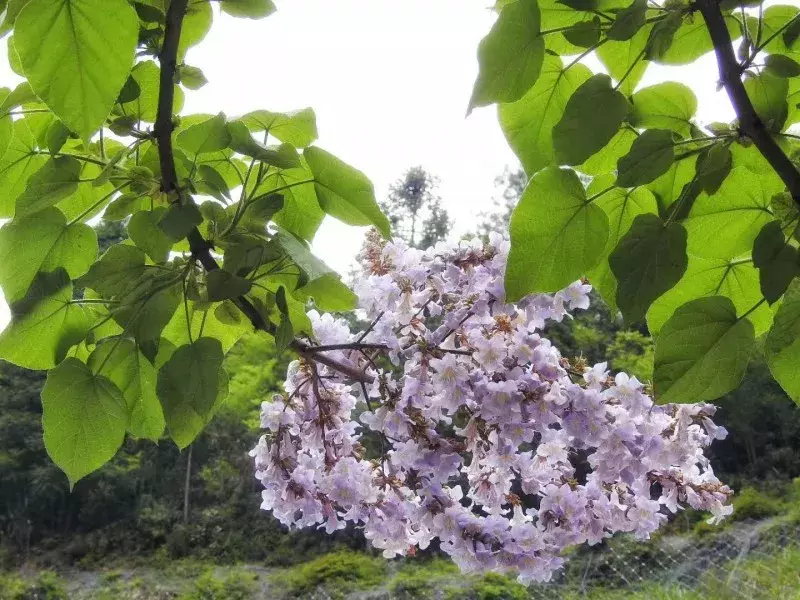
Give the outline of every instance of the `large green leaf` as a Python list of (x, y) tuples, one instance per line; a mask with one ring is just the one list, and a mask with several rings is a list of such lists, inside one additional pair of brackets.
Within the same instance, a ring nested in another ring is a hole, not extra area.
[(299, 300), (306, 300), (312, 297), (316, 307), (320, 310), (328, 312), (348, 311), (356, 308), (358, 297), (333, 273), (327, 273), (313, 280), (292, 293)]
[(83, 224), (68, 225), (63, 215), (58, 209), (50, 207), (31, 216), (15, 219), (0, 229), (0, 262), (4, 265), (0, 272), (0, 285), (7, 301), (13, 303), (24, 296), (39, 271), (50, 272), (62, 267), (72, 279), (85, 274), (95, 260), (97, 253), (97, 238), (93, 229)]
[(555, 162), (555, 154), (553, 144), (553, 128), (560, 120), (568, 100), (575, 90), (591, 76), (591, 71), (583, 65), (578, 64), (565, 71), (560, 57), (546, 54), (543, 64), (541, 74), (534, 86), (517, 102), (499, 105), (498, 110), (500, 123), (507, 140), (527, 172), (532, 174)]
[(607, 37), (612, 40), (623, 41), (631, 39), (645, 24), (646, 20), (647, 4), (647, 0), (635, 0), (630, 6), (618, 12), (611, 27), (607, 30)]
[(755, 345), (755, 338), (752, 324), (747, 319), (737, 319), (735, 307), (727, 297), (714, 296), (694, 300), (680, 307), (664, 326), (656, 340), (654, 366), (654, 389), (658, 403), (689, 403), (713, 400), (736, 388), (743, 378)]
[(220, 114), (205, 121), (190, 126), (179, 133), (176, 138), (176, 144), (191, 155), (205, 154), (222, 150), (228, 147), (231, 141), (231, 136), (228, 130), (224, 114)]
[(511, 246), (506, 273), (506, 293), (510, 301), (515, 301), (532, 292), (553, 292), (565, 287), (583, 275), (599, 262), (609, 234), (608, 219), (601, 208), (587, 201), (583, 186), (574, 171), (548, 167), (533, 176), (512, 216), (510, 227)]
[(702, 193), (696, 200), (685, 222), (685, 226), (689, 234), (689, 252), (696, 255), (711, 258), (732, 259), (749, 252), (758, 233), (765, 224), (774, 219), (769, 207), (771, 198), (777, 191), (761, 178), (753, 176), (752, 172), (742, 166), (733, 169), (715, 194)]
[(540, 34), (540, 11), (536, 0), (520, 0), (503, 8), (498, 19), (487, 36), (481, 42), (478, 49), (479, 72), (469, 104), (470, 109), (498, 102), (512, 102), (518, 100), (533, 86), (540, 74), (544, 53), (544, 40)]
[(222, 367), (223, 353), (219, 340), (207, 336), (178, 348), (164, 365), (159, 369), (157, 381), (157, 392), (163, 406), (166, 423), (172, 438), (181, 449), (189, 445), (203, 429), (213, 413), (224, 400), (228, 392), (228, 375)]
[[(136, 340), (140, 347), (150, 344), (155, 344), (161, 336), (161, 333), (173, 317), (182, 299), (182, 292), (180, 283), (176, 281), (173, 274), (156, 269), (145, 271), (124, 294), (118, 297), (120, 303), (113, 318)], [(146, 354), (151, 359), (152, 357), (148, 352), (152, 349), (148, 347)]]
[(319, 147), (305, 148), (304, 156), (315, 180), (315, 187), (320, 206), (328, 214), (346, 223), (353, 225), (375, 225), (386, 238), (391, 236), (389, 221), (379, 208), (375, 196), (373, 185), (364, 174)]
[(674, 145), (671, 131), (658, 129), (651, 129), (644, 132), (634, 140), (629, 152), (618, 161), (618, 174), (616, 185), (623, 187), (632, 187), (650, 183), (666, 173), (674, 163)]
[(637, 322), (643, 319), (649, 307), (656, 299), (678, 283), (687, 268), (686, 241), (686, 230), (678, 223), (665, 223), (655, 214), (642, 214), (635, 218), (630, 229), (620, 240), (616, 248), (609, 257), (609, 265), (618, 282), (616, 301), (627, 322)]
[(51, 159), (29, 179), (25, 191), (17, 198), (15, 216), (17, 218), (24, 217), (51, 206), (73, 194), (77, 189), (82, 167), (80, 162), (73, 157), (63, 156)]
[(122, 444), (129, 418), (122, 393), (112, 381), (94, 373), (78, 359), (68, 358), (56, 368), (49, 372), (42, 394), (44, 442), (49, 456), (67, 475), (71, 487), (84, 476), (98, 469), (113, 457)]
[(561, 119), (553, 128), (553, 142), (557, 161), (562, 164), (577, 165), (582, 163), (605, 146), (618, 131), (628, 112), (629, 105), (623, 94), (612, 88), (610, 76), (598, 73), (584, 82), (574, 93), (568, 101)]
[(0, 160), (0, 218), (13, 217), (15, 210), (15, 204), (17, 199), (24, 191), (30, 178), (48, 161), (47, 156), (36, 153), (36, 141), (25, 119), (20, 119), (13, 124), (14, 134), (11, 144)]
[(252, 133), (266, 131), (279, 140), (292, 145), (297, 148), (303, 148), (308, 146), (316, 140), (318, 135), (315, 114), (312, 108), (305, 108), (294, 112), (280, 113), (263, 110), (255, 111), (244, 115), (241, 119), (247, 126)]
[(312, 281), (327, 274), (332, 273), (332, 270), (313, 254), (307, 246), (292, 235), (282, 232), (278, 232), (275, 239), (278, 244), (301, 270), (304, 274), (307, 281)]
[(630, 128), (623, 127), (615, 134), (606, 146), (593, 155), (576, 169), (582, 173), (593, 176), (604, 175), (616, 170), (619, 159), (630, 151), (632, 144), (638, 137), (637, 133)]
[(62, 269), (51, 273), (40, 273), (32, 284), (25, 298), (11, 305), (11, 322), (0, 334), (0, 358), (29, 369), (42, 370), (53, 368), (64, 359), (70, 348), (84, 339), (90, 325), (88, 315), (81, 305), (72, 303), (72, 286), (68, 276)]
[(164, 431), (165, 423), (162, 409), (156, 391), (156, 371), (152, 364), (143, 356), (131, 339), (109, 339), (101, 342), (88, 358), (88, 365), (97, 376), (102, 375), (114, 383), (124, 397), (127, 413), (131, 416), (126, 430), (134, 437), (147, 439), (157, 442)]
[(138, 17), (129, 3), (122, 0), (31, 0), (19, 14), (15, 27), (15, 44), (26, 75), (34, 91), (53, 111), (68, 128), (87, 140), (104, 122), (131, 70), (138, 37)]
[(772, 374), (781, 386), (796, 403), (800, 404), (800, 370), (798, 366), (800, 362), (800, 279), (795, 279), (784, 296), (782, 303), (775, 316), (774, 323), (767, 337), (764, 350), (767, 363)]
[(658, 198), (658, 199), (663, 208), (667, 208), (679, 198), (685, 186), (691, 182), (695, 175), (696, 169), (697, 156), (693, 155), (674, 162), (667, 172), (645, 186)]
[[(647, 315), (648, 329), (656, 335), (678, 307), (694, 299), (710, 296), (725, 296), (731, 300), (739, 313), (744, 314), (759, 302), (762, 298), (759, 282), (759, 274), (748, 257), (732, 260), (703, 258), (689, 253), (688, 265), (684, 276), (677, 285), (656, 300), (649, 309)], [(764, 303), (746, 317), (753, 323), (757, 336), (768, 330), (772, 321), (773, 309)]]
[[(615, 188), (599, 197), (595, 200), (595, 204), (605, 212), (609, 223), (609, 236), (600, 261), (597, 265), (587, 272), (590, 282), (594, 288), (598, 290), (614, 313), (619, 309), (616, 304), (617, 282), (608, 262), (608, 257), (616, 247), (622, 237), (627, 233), (636, 217), (641, 214), (657, 214), (658, 208), (656, 200), (651, 192), (645, 188), (641, 187), (629, 190)], [(603, 177), (598, 177), (593, 180), (587, 191), (591, 195), (596, 194), (613, 184), (613, 176), (608, 175)]]
[(697, 111), (697, 99), (691, 89), (681, 83), (673, 82), (664, 82), (638, 90), (631, 98), (633, 107), (631, 118), (632, 122), (636, 127), (666, 129), (674, 131), (685, 137), (690, 134), (691, 120)]

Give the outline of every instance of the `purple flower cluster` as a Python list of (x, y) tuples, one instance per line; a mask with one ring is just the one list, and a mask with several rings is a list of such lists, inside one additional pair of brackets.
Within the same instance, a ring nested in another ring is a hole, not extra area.
[[(564, 358), (540, 332), (548, 320), (562, 321), (568, 309), (587, 308), (590, 286), (580, 281), (553, 295), (532, 295), (515, 305), (504, 302), (504, 274), (509, 242), (498, 237), (485, 244), (478, 241), (442, 244), (423, 252), (397, 242), (385, 243), (372, 233), (360, 257), (364, 270), (356, 288), (363, 317), (372, 321), (368, 330), (353, 335), (345, 322), (311, 311), (316, 346), (290, 365), (284, 393), (263, 404), (261, 420), (266, 432), (253, 451), (258, 477), (264, 486), (262, 507), (288, 526), (323, 527), (330, 533), (351, 522), (362, 526), (365, 536), (388, 557), (409, 554), (438, 538), (440, 546), (464, 571), (515, 571), (522, 582), (547, 580), (563, 563), (564, 549), (585, 542), (595, 544), (617, 532), (630, 532), (645, 540), (674, 512), (686, 505), (711, 512), (715, 521), (730, 513), (730, 489), (716, 478), (702, 450), (726, 431), (711, 422), (715, 407), (705, 404), (656, 406), (636, 378), (621, 373), (611, 377), (604, 362), (591, 367)], [(349, 368), (349, 376), (314, 360), (315, 352)], [(352, 379), (353, 371), (365, 374), (358, 382)]]

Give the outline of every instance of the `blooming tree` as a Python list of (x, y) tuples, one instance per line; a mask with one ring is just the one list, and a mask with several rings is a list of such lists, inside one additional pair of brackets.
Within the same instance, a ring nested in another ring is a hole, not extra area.
[[(441, 547), (464, 570), (517, 570), (522, 582), (547, 580), (563, 563), (562, 550), (577, 543), (595, 544), (616, 532), (632, 532), (646, 540), (673, 513), (685, 506), (711, 511), (714, 522), (729, 514), (731, 490), (717, 479), (702, 449), (727, 433), (710, 420), (716, 409), (708, 403), (656, 406), (639, 381), (622, 373), (611, 377), (605, 363), (590, 366), (567, 359), (540, 333), (548, 320), (562, 321), (571, 309), (587, 309), (590, 286), (580, 280), (553, 295), (531, 295), (512, 305), (505, 302), (504, 277), (509, 243), (497, 235), (485, 246), (480, 242), (443, 243), (423, 252), (399, 242), (383, 243), (375, 231), (367, 239), (361, 258), (363, 272), (356, 289), (360, 308), (372, 322), (365, 331), (352, 334), (345, 321), (311, 311), (314, 342), (308, 354), (290, 365), (283, 393), (262, 404), (261, 423), (267, 431), (253, 451), (257, 478), (264, 484), (262, 507), (290, 526), (323, 528), (330, 533), (351, 522), (363, 525), (365, 537), (388, 558), (409, 553), (438, 539)], [(349, 368), (349, 374), (317, 363), (313, 357), (322, 354)], [(362, 442), (368, 436), (379, 438), (379, 454), (369, 457)]]

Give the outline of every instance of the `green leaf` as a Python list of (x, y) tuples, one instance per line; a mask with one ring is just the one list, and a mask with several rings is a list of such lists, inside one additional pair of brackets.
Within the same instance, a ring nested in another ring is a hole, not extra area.
[(272, 0), (220, 0), (220, 6), (222, 11), (235, 17), (243, 17), (253, 19), (263, 18), (272, 14), (277, 10)]
[(55, 154), (59, 152), (69, 138), (70, 136), (70, 132), (64, 124), (60, 120), (55, 120), (47, 131), (47, 147), (51, 154)]
[(82, 167), (81, 163), (75, 158), (67, 156), (52, 158), (29, 179), (25, 191), (17, 198), (15, 216), (19, 218), (31, 215), (55, 204), (74, 193), (77, 189)]
[(765, 224), (773, 219), (770, 209), (771, 198), (776, 191), (763, 178), (755, 177), (751, 171), (743, 167), (735, 167), (714, 195), (702, 193), (696, 199), (684, 224), (689, 234), (689, 253), (710, 258), (732, 259), (749, 252), (758, 233)]
[(156, 263), (162, 263), (166, 261), (174, 241), (168, 237), (159, 226), (160, 221), (167, 209), (163, 208), (157, 208), (151, 211), (139, 211), (134, 213), (128, 224), (127, 229), (130, 239)]
[(148, 357), (152, 358), (146, 345), (156, 343), (167, 325), (172, 319), (182, 299), (182, 289), (174, 274), (160, 269), (148, 269), (122, 294), (117, 296), (119, 303), (114, 318), (138, 343)]
[(136, 212), (145, 210), (150, 206), (150, 201), (148, 197), (137, 193), (126, 193), (119, 196), (110, 203), (106, 208), (103, 214), (103, 219), (107, 221), (121, 221)]
[(198, 179), (194, 182), (198, 192), (207, 194), (212, 196), (223, 202), (230, 199), (230, 190), (228, 184), (220, 173), (216, 169), (209, 165), (205, 164), (200, 164), (197, 168)]
[(593, 155), (577, 168), (579, 172), (594, 176), (604, 175), (616, 170), (619, 159), (630, 151), (632, 144), (638, 137), (637, 133), (630, 128), (625, 127), (619, 130), (607, 145)]
[(598, 73), (583, 83), (570, 98), (565, 108), (563, 116), (553, 129), (553, 142), (557, 161), (562, 164), (577, 165), (583, 162), (604, 147), (618, 131), (628, 112), (629, 106), (624, 96), (612, 88), (610, 77)]
[(143, 356), (132, 340), (127, 339), (113, 340), (102, 341), (88, 358), (88, 365), (96, 376), (102, 375), (110, 380), (122, 394), (126, 405), (126, 410), (130, 417), (127, 430), (133, 437), (146, 439), (157, 442), (163, 433), (165, 426), (164, 415), (156, 391), (156, 371), (152, 364)]
[(665, 223), (655, 214), (643, 214), (636, 217), (630, 229), (621, 239), (609, 258), (610, 267), (618, 282), (616, 301), (628, 324), (643, 320), (649, 307), (656, 299), (678, 283), (687, 268), (686, 239), (686, 232), (680, 223)]
[(532, 292), (552, 292), (562, 289), (580, 277), (599, 262), (609, 234), (609, 223), (604, 211), (594, 204), (587, 202), (583, 186), (574, 171), (549, 167), (533, 175), (512, 216), (510, 226), (511, 246), (506, 273), (506, 292), (509, 301), (515, 301)]
[(158, 227), (165, 233), (167, 237), (177, 241), (186, 238), (192, 230), (203, 222), (203, 217), (199, 209), (193, 202), (190, 201), (185, 204), (173, 203), (167, 209), (161, 216), (158, 221)]
[(326, 273), (293, 292), (293, 297), (303, 301), (313, 298), (316, 307), (325, 312), (342, 312), (352, 310), (356, 308), (358, 297), (333, 273)]
[(8, 0), (6, 8), (5, 18), (0, 26), (0, 37), (4, 36), (13, 29), (18, 14), (29, 0)]
[[(647, 315), (648, 328), (655, 336), (678, 307), (694, 299), (711, 296), (723, 296), (729, 298), (740, 313), (745, 314), (763, 298), (759, 284), (759, 273), (748, 258), (730, 259), (708, 259), (689, 254), (686, 272), (678, 284), (656, 300), (649, 309)], [(765, 303), (746, 316), (754, 325), (756, 335), (760, 335), (768, 330), (772, 322), (773, 309)]]
[(0, 334), (0, 358), (27, 369), (44, 370), (52, 368), (62, 361), (71, 347), (84, 339), (90, 325), (88, 317), (82, 306), (72, 303), (72, 286), (67, 274), (62, 269), (49, 273), (40, 273), (31, 286), (25, 298), (11, 305), (11, 322)]
[(191, 155), (196, 155), (219, 151), (228, 147), (231, 142), (231, 136), (228, 130), (225, 115), (221, 113), (216, 116), (181, 131), (176, 138), (177, 145)]
[(746, 368), (755, 347), (755, 338), (752, 324), (745, 319), (737, 319), (735, 308), (729, 299), (720, 295), (694, 300), (680, 307), (664, 326), (656, 341), (654, 365), (654, 389), (658, 403), (693, 403), (713, 400), (736, 388), (744, 376)]
[(702, 151), (698, 156), (696, 167), (697, 169), (697, 180), (701, 189), (710, 194), (715, 194), (730, 173), (732, 168), (732, 154), (728, 146), (724, 144), (715, 144), (710, 147)]
[(616, 185), (623, 187), (632, 187), (650, 183), (668, 171), (674, 162), (674, 144), (671, 131), (656, 129), (649, 129), (641, 134), (633, 143), (629, 152), (618, 161), (618, 174)]
[(280, 351), (286, 350), (293, 339), (294, 335), (291, 321), (286, 314), (282, 314), (280, 320), (275, 336), (275, 342), (276, 348)]
[(787, 99), (789, 87), (787, 79), (774, 76), (769, 72), (765, 71), (757, 75), (747, 74), (744, 80), (744, 87), (758, 115), (768, 130), (774, 132), (781, 131), (788, 117), (788, 108)]
[(283, 196), (279, 194), (262, 194), (250, 200), (246, 208), (242, 214), (239, 223), (240, 227), (258, 233), (263, 234), (266, 229), (267, 224), (283, 206)]
[(645, 59), (657, 61), (661, 60), (673, 44), (676, 33), (681, 26), (682, 22), (682, 13), (678, 11), (670, 11), (665, 18), (655, 23), (651, 30), (645, 46)]
[(159, 370), (157, 380), (157, 392), (162, 404), (166, 423), (172, 438), (181, 449), (187, 447), (203, 429), (215, 410), (221, 405), (228, 393), (228, 375), (222, 367), (223, 353), (219, 340), (208, 337), (203, 337), (190, 344), (179, 347)]
[(488, 35), (481, 41), (478, 50), (479, 74), (474, 87), (468, 110), (498, 102), (512, 102), (521, 98), (534, 84), (539, 76), (544, 56), (544, 41), (540, 33), (540, 14), (537, 0), (519, 0), (504, 7)]
[(47, 156), (36, 153), (36, 141), (25, 120), (21, 119), (14, 122), (14, 134), (13, 139), (8, 149), (0, 160), (0, 217), (10, 217), (14, 215), (16, 200), (24, 191), (31, 176), (39, 170), (48, 160)]
[(780, 221), (772, 221), (764, 226), (755, 240), (752, 254), (754, 266), (759, 269), (761, 290), (769, 304), (775, 303), (786, 291), (789, 285), (796, 275), (800, 275), (800, 266), (798, 262), (798, 252), (796, 248), (786, 243)]
[(243, 296), (248, 293), (252, 286), (250, 281), (222, 269), (209, 272), (206, 279), (208, 295), (208, 300), (214, 302), (237, 298)]
[(121, 104), (128, 103), (133, 101), (140, 97), (141, 93), (141, 88), (132, 75), (129, 75), (125, 83), (117, 96), (116, 103)]
[(788, 56), (776, 54), (770, 54), (765, 59), (765, 63), (766, 71), (771, 75), (781, 78), (790, 78), (800, 76), (800, 64), (796, 61)]
[(112, 381), (100, 375), (96, 375), (82, 362), (74, 358), (68, 358), (61, 365), (49, 372), (42, 394), (44, 442), (46, 450), (53, 461), (69, 478), (70, 488), (80, 479), (101, 467), (113, 457), (122, 444), (129, 418), (122, 393)]
[(630, 96), (650, 63), (643, 59), (645, 48), (653, 25), (645, 25), (628, 41), (609, 41), (599, 47), (596, 52), (599, 59), (610, 75), (618, 82), (622, 81), (619, 90), (626, 96)]
[(594, 45), (599, 41), (602, 29), (599, 17), (594, 17), (593, 19), (586, 21), (579, 22), (563, 32), (563, 35), (569, 43), (581, 48), (588, 48)]
[(683, 159), (675, 161), (668, 171), (650, 183), (646, 184), (646, 188), (650, 189), (659, 200), (663, 208), (667, 208), (679, 198), (685, 186), (689, 184), (693, 179), (696, 173), (696, 168), (697, 156), (694, 155)]
[(304, 156), (315, 179), (315, 188), (320, 206), (326, 213), (350, 225), (375, 225), (382, 235), (388, 239), (391, 235), (389, 221), (379, 208), (375, 197), (373, 185), (364, 174), (319, 147), (309, 147), (304, 150)]
[(247, 126), (250, 131), (254, 133), (265, 131), (279, 140), (292, 145), (297, 148), (303, 148), (308, 146), (316, 140), (318, 135), (315, 114), (312, 108), (305, 108), (294, 112), (279, 113), (263, 110), (255, 111), (244, 115), (241, 119)]
[(68, 225), (62, 213), (57, 208), (48, 208), (32, 216), (15, 219), (0, 229), (0, 261), (5, 265), (0, 271), (0, 283), (7, 301), (12, 304), (23, 297), (39, 271), (50, 272), (63, 267), (72, 279), (84, 275), (95, 260), (97, 253), (97, 238), (93, 229), (83, 224)]
[(68, 128), (87, 140), (102, 124), (110, 112), (133, 64), (138, 35), (138, 17), (128, 2), (121, 0), (31, 0), (19, 14), (15, 27), (15, 44), (28, 80), (37, 96), (42, 99)]
[(104, 298), (111, 299), (125, 294), (145, 272), (145, 255), (143, 251), (134, 246), (126, 244), (116, 244), (111, 246), (80, 280), (80, 285), (94, 290)]
[(230, 140), (229, 147), (236, 152), (254, 158), (267, 164), (282, 169), (288, 169), (300, 166), (300, 160), (294, 147), (289, 144), (282, 144), (277, 148), (262, 145), (253, 138), (244, 122), (239, 120), (228, 122), (228, 129)]
[(179, 44), (179, 59), (183, 58), (189, 48), (198, 44), (204, 39), (211, 27), (213, 20), (213, 12), (210, 3), (206, 0), (190, 0), (188, 9), (183, 20), (183, 24)]
[(788, 289), (780, 306), (775, 316), (774, 323), (767, 337), (765, 345), (765, 357), (770, 370), (773, 376), (794, 402), (800, 404), (800, 371), (797, 367), (800, 362), (800, 279), (795, 279)]
[(607, 37), (612, 40), (623, 41), (631, 39), (645, 24), (647, 7), (647, 0), (635, 0), (630, 6), (618, 12), (612, 25), (607, 32)]
[(267, 175), (259, 189), (261, 193), (279, 192), (284, 198), (284, 207), (274, 215), (274, 222), (288, 231), (305, 240), (312, 241), (325, 215), (318, 202), (312, 173), (304, 166), (302, 169), (274, 170)]
[(317, 258), (304, 243), (290, 234), (279, 231), (274, 239), (278, 244), (301, 270), (304, 274), (308, 282), (313, 282), (314, 280), (332, 272), (330, 268)]
[[(629, 190), (615, 188), (597, 198), (594, 203), (606, 213), (610, 228), (609, 235), (600, 262), (587, 273), (592, 286), (597, 289), (613, 312), (617, 312), (618, 308), (616, 304), (617, 282), (608, 263), (608, 257), (616, 247), (620, 240), (628, 231), (636, 216), (643, 214), (658, 214), (658, 208), (657, 201), (651, 192), (645, 188), (641, 187)], [(612, 185), (615, 177), (609, 175), (602, 177), (598, 177), (593, 180), (587, 191), (591, 195), (596, 194)]]
[(533, 87), (517, 102), (498, 105), (498, 111), (500, 123), (507, 141), (528, 173), (534, 173), (555, 162), (555, 154), (553, 146), (553, 128), (561, 118), (568, 100), (577, 88), (591, 76), (591, 71), (582, 64), (577, 64), (567, 70), (563, 69), (562, 61), (559, 57), (547, 54), (544, 59), (541, 75)]
[(208, 81), (202, 70), (197, 67), (186, 65), (181, 65), (178, 72), (180, 81), (181, 84), (187, 88), (193, 90), (197, 90), (206, 85)]
[(284, 286), (280, 286), (277, 291), (275, 298), (276, 305), (278, 309), (282, 315), (287, 316), (289, 311), (286, 298), (286, 291)]
[(632, 97), (633, 109), (631, 115), (631, 121), (634, 126), (640, 128), (649, 128), (668, 129), (674, 131), (684, 137), (690, 136), (691, 120), (697, 111), (697, 99), (691, 89), (684, 85), (676, 82), (664, 82), (637, 91)]

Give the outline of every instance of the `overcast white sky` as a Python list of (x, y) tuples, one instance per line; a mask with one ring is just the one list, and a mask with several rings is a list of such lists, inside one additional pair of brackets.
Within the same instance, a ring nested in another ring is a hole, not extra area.
[[(495, 18), (489, 0), (278, 0), (278, 12), (266, 19), (253, 21), (218, 14), (207, 38), (188, 53), (187, 62), (202, 69), (210, 83), (197, 92), (188, 91), (185, 112), (241, 114), (255, 109), (290, 110), (311, 106), (316, 112), (321, 146), (365, 172), (373, 180), (379, 199), (385, 196), (388, 186), (408, 167), (419, 164), (441, 179), (439, 192), (455, 223), (455, 235), (474, 229), (477, 213), (491, 209), (495, 178), (508, 165), (518, 164), (501, 134), (494, 108), (477, 109), (466, 119), (465, 112), (477, 71), (476, 48)], [(701, 122), (729, 120), (733, 113), (724, 92), (716, 92), (716, 65), (710, 54), (690, 68), (650, 67), (640, 87), (668, 79), (678, 79), (692, 86), (699, 98)], [(362, 241), (362, 231), (327, 218), (314, 243), (315, 252), (339, 272), (346, 272)], [(14, 86), (19, 79), (8, 70), (3, 43), (0, 71), (3, 85)], [(7, 309), (0, 305), (0, 328), (7, 321)]]

